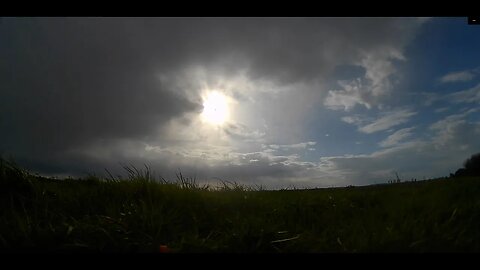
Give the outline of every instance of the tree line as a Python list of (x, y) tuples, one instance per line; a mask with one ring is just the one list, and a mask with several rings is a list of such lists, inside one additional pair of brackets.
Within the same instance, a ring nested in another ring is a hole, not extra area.
[(463, 166), (463, 167), (458, 169), (454, 174), (450, 174), (451, 177), (461, 177), (476, 176), (480, 176), (480, 153), (476, 153), (471, 156), (471, 157), (464, 161)]

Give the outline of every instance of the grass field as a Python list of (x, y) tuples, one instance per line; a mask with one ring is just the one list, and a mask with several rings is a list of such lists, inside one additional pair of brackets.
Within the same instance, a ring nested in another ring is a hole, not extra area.
[(0, 249), (5, 251), (128, 252), (167, 252), (176, 253), (205, 252), (240, 253), (384, 252), (480, 252), (480, 178), (448, 178), (414, 182), (357, 187), (299, 190), (255, 190), (238, 185), (225, 183), (224, 187), (215, 190), (200, 186), (190, 179), (182, 176), (174, 183), (152, 179), (148, 170), (140, 171), (130, 168), (130, 177), (124, 180), (95, 178), (56, 180), (33, 175), (5, 160), (0, 160)]

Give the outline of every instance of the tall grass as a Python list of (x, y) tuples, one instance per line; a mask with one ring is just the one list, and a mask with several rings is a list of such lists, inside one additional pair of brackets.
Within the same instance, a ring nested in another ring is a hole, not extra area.
[(115, 178), (111, 175), (106, 178), (91, 176), (84, 179), (53, 179), (32, 175), (9, 161), (0, 160), (0, 247), (5, 250), (100, 252), (159, 252), (160, 245), (166, 245), (173, 252), (403, 252), (462, 251), (480, 251), (480, 178), (443, 179), (376, 186), (304, 190), (289, 189), (274, 191), (266, 190), (261, 187), (246, 187), (234, 182), (221, 181), (218, 187), (198, 184), (195, 178), (186, 177), (179, 172), (175, 181), (155, 178), (147, 165), (142, 170), (131, 166), (123, 166), (128, 175), (126, 179)]

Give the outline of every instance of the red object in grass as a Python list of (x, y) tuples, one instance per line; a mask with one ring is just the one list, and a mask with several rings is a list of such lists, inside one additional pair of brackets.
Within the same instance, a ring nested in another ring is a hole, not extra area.
[(160, 253), (170, 253), (170, 250), (167, 245), (160, 245), (159, 250)]

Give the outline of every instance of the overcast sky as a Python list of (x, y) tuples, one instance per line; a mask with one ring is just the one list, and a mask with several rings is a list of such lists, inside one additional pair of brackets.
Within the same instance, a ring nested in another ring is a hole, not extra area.
[[(35, 172), (47, 175), (67, 176), (104, 175), (106, 168), (115, 175), (124, 173), (120, 164), (148, 165), (159, 175), (173, 180), (176, 172), (212, 183), (222, 179), (249, 185), (258, 184), (268, 188), (295, 187), (325, 187), (382, 183), (394, 178), (396, 171), (402, 179), (440, 177), (456, 171), (470, 155), (480, 152), (480, 26), (468, 25), (466, 18), (0, 18), (0, 155), (12, 157), (20, 164)], [(222, 95), (228, 107), (228, 118), (221, 124), (213, 124), (203, 119), (206, 96), (214, 91)]]

